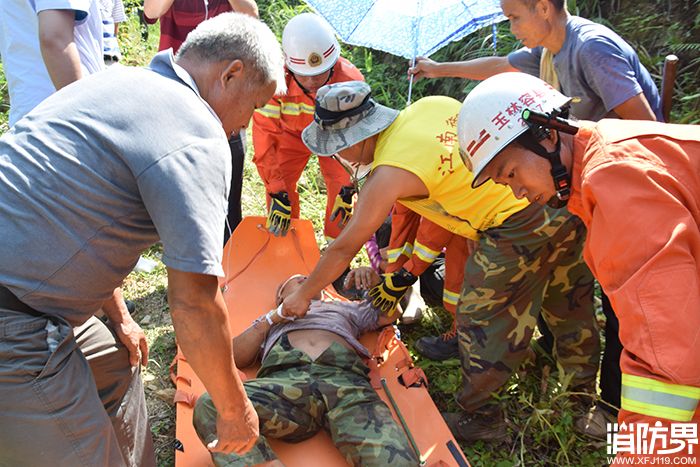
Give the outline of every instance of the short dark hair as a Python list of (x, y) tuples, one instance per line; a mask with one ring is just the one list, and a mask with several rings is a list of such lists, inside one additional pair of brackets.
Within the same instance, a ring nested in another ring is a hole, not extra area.
[[(565, 8), (565, 0), (541, 0), (544, 1), (548, 1), (554, 6), (557, 11), (560, 11)], [(536, 4), (539, 0), (522, 0), (530, 10), (534, 9), (534, 8)]]

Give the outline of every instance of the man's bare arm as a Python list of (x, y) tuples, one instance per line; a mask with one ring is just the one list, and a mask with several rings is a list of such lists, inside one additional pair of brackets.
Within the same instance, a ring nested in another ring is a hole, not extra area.
[(247, 397), (235, 366), (227, 315), (227, 309), (220, 291), (217, 278), (213, 276), (184, 272), (168, 267), (168, 296), (173, 323), (178, 343), (189, 363), (208, 391), (218, 412), (217, 430), (218, 438), (217, 450), (243, 452), (250, 448), (257, 438), (257, 418)]
[(132, 318), (127, 308), (120, 288), (116, 288), (113, 292), (112, 297), (103, 303), (102, 310), (108, 318), (119, 339), (125, 346), (129, 352), (130, 362), (133, 367), (139, 365), (139, 353), (140, 355), (140, 363), (145, 366), (148, 362), (148, 347), (145, 335), (142, 329)]
[(615, 113), (622, 119), (639, 120), (647, 120), (656, 121), (656, 117), (651, 108), (644, 94), (640, 93), (614, 108)]
[(417, 59), (415, 66), (408, 70), (409, 75), (414, 75), (416, 80), (423, 78), (459, 78), (477, 80), (483, 80), (500, 73), (507, 72), (518, 71), (516, 68), (512, 67), (508, 61), (507, 57), (483, 57), (467, 61), (457, 62), (436, 62), (430, 59), (421, 57)]
[[(261, 348), (269, 332), (271, 327), (264, 314), (261, 319), (257, 320), (243, 332), (237, 336), (233, 338), (233, 352), (235, 356), (236, 363), (239, 368), (245, 368), (254, 364), (261, 352)], [(273, 324), (281, 323), (282, 319), (275, 313), (269, 313), (268, 315)]]
[(409, 197), (424, 197), (428, 195), (427, 188), (417, 176), (405, 170), (387, 166), (382, 166), (375, 170), (361, 190), (353, 216), (336, 240), (330, 245), (309, 277), (297, 291), (284, 300), (285, 315), (303, 316), (306, 312), (311, 299), (335, 279), (340, 276), (365, 242), (382, 224), (397, 199)]
[(40, 49), (48, 73), (56, 89), (60, 89), (82, 77), (82, 72), (79, 53), (74, 40), (74, 32), (75, 10), (45, 10), (38, 13), (38, 29)]

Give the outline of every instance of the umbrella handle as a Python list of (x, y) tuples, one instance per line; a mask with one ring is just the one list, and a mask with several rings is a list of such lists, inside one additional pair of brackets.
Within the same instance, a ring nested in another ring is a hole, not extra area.
[[(408, 95), (406, 106), (411, 105), (412, 87), (414, 79), (414, 75), (412, 73), (409, 78), (409, 82)], [(412, 68), (415, 67), (416, 58), (414, 55), (412, 59), (411, 66)]]

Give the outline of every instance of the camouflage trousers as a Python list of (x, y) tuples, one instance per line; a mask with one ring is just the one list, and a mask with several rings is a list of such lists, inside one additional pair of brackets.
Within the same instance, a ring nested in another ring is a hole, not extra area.
[(555, 337), (554, 355), (565, 371), (574, 373), (572, 385), (593, 384), (598, 367), (600, 348), (600, 338), (593, 307), (593, 276), (581, 258), (586, 231), (581, 220), (564, 209), (554, 209), (533, 204), (508, 218), (501, 226), (487, 230), (481, 234), (476, 250), (466, 263), (464, 281), (457, 311), (457, 326), (463, 384), (456, 398), (464, 411), (471, 412), (491, 401), (492, 394), (500, 389), (527, 356), (537, 317), (541, 313)]
[[(314, 361), (308, 355), (292, 347), (285, 334), (269, 351), (255, 379), (244, 382), (245, 389), (258, 414), (261, 435), (254, 448), (243, 456), (212, 454), (216, 466), (249, 466), (276, 459), (276, 455), (266, 441), (266, 437), (292, 442), (307, 440), (323, 428), (327, 430), (337, 448), (351, 465), (372, 466), (417, 466), (418, 462), (403, 431), (394, 420), (389, 409), (370, 385), (368, 377), (369, 370), (357, 354), (337, 343), (333, 344)], [(209, 396), (205, 393), (196, 403), (193, 422), (200, 439), (206, 444), (215, 439), (216, 411)]]

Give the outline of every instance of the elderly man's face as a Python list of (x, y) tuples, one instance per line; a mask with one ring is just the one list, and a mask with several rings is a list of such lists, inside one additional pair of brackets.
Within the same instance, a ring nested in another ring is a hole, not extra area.
[(221, 120), (227, 135), (231, 135), (239, 132), (247, 127), (255, 109), (264, 107), (273, 95), (276, 89), (276, 82), (261, 83), (255, 71), (246, 66), (239, 60), (235, 60), (226, 66), (223, 70), (209, 95), (207, 100)]
[[(285, 298), (289, 296), (298, 290), (306, 280), (308, 276), (298, 276), (292, 278), (288, 280), (278, 292), (277, 299), (277, 305), (283, 302)], [(322, 298), (320, 293), (313, 298), (318, 299)]]
[(525, 198), (529, 201), (544, 205), (556, 194), (552, 177), (550, 173), (551, 167), (549, 161), (517, 144), (510, 144), (485, 168), (482, 174), (497, 183), (509, 186), (518, 199)]
[(306, 279), (306, 276), (300, 276), (293, 278), (286, 283), (279, 292), (279, 302), (281, 303), (285, 298), (293, 293), (300, 288), (303, 283)]

